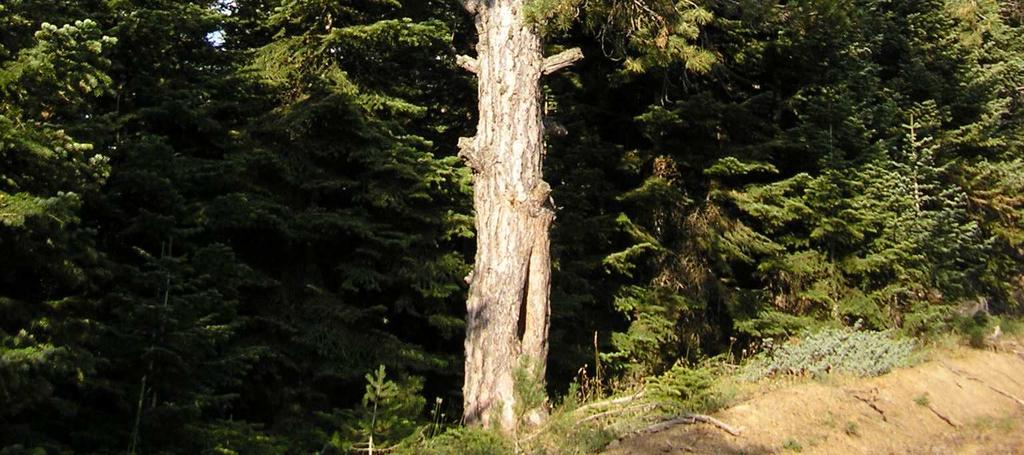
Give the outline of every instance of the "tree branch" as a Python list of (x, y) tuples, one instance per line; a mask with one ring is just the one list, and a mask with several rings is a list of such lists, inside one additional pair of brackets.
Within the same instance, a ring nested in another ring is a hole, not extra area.
[(734, 436), (741, 436), (741, 431), (713, 417), (700, 414), (690, 414), (685, 416), (656, 424), (635, 432), (635, 434), (648, 434), (662, 431), (673, 426), (684, 424), (691, 424), (699, 422), (712, 425)]
[(457, 55), (456, 58), (456, 64), (466, 70), (474, 74), (478, 74), (479, 69), (479, 65), (477, 59), (466, 55)]
[(541, 180), (531, 189), (531, 193), (528, 200), (526, 201), (531, 216), (536, 217), (540, 216), (544, 212), (545, 206), (550, 201), (551, 187), (547, 182)]
[(469, 14), (474, 15), (476, 14), (479, 8), (479, 0), (463, 0), (462, 3), (465, 9)]
[(570, 66), (576, 62), (584, 58), (582, 51), (578, 48), (572, 48), (544, 59), (542, 67), (542, 75), (548, 75), (557, 71)]
[(642, 389), (636, 393), (632, 395), (600, 401), (594, 402), (580, 407), (573, 411), (573, 413), (583, 413), (586, 411), (596, 408), (632, 402), (644, 396)]
[(649, 411), (658, 406), (654, 403), (644, 403), (640, 404), (619, 408), (609, 410), (595, 414), (589, 416), (576, 421), (575, 424), (578, 425), (594, 420), (613, 415), (637, 411)]
[(458, 157), (462, 159), (474, 172), (480, 172), (481, 170), (475, 143), (476, 141), (475, 137), (462, 137), (458, 139), (458, 149), (459, 147)]

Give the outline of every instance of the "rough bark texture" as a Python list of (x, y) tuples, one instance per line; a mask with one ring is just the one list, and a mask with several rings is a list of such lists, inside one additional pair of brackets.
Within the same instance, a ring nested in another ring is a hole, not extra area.
[(507, 432), (515, 432), (517, 425), (514, 369), (525, 365), (539, 384), (543, 380), (547, 354), (550, 278), (549, 231), (554, 215), (550, 202), (550, 187), (543, 179), (541, 162), (543, 154), (542, 102), (539, 81), (545, 70), (541, 39), (522, 21), (523, 0), (466, 0), (464, 5), (475, 18), (479, 39), (476, 58), (460, 57), (460, 65), (478, 75), (479, 119), (477, 136), (460, 140), (460, 154), (474, 171), (474, 202), (477, 238), (477, 249), (468, 302), (464, 399), (465, 423), (497, 426)]

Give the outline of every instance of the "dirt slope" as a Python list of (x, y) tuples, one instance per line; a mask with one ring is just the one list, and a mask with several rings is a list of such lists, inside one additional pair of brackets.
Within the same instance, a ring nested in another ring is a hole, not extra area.
[(735, 437), (708, 425), (680, 425), (658, 433), (624, 440), (608, 449), (608, 454), (657, 454), (666, 453), (751, 454), (785, 453), (872, 454), (1024, 454), (1024, 353), (962, 350), (942, 355), (940, 359), (871, 379), (832, 379), (828, 383), (802, 382), (762, 394), (716, 414), (719, 419), (743, 430), (741, 436)]

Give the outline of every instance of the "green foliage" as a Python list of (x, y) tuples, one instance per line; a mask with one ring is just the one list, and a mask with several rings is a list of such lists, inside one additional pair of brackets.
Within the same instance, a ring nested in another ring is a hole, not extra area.
[(542, 408), (545, 404), (547, 397), (543, 381), (537, 373), (539, 367), (536, 362), (524, 356), (513, 372), (515, 404), (514, 410), (517, 420), (522, 421), (528, 412)]
[(914, 398), (914, 402), (919, 406), (925, 407), (930, 404), (930, 400), (929, 396), (926, 392), (919, 395)]
[(695, 350), (700, 348), (692, 345), (692, 339), (688, 339), (678, 330), (677, 321), (696, 316), (701, 307), (683, 296), (673, 293), (666, 289), (646, 289), (638, 286), (626, 289), (615, 301), (617, 309), (630, 317), (631, 322), (627, 331), (613, 334), (610, 341), (616, 350), (603, 356), (604, 362), (613, 368), (626, 368), (632, 377), (637, 378), (660, 373), (668, 366), (672, 365), (674, 353), (683, 351), (685, 346), (690, 345)]
[(572, 413), (570, 409), (556, 408), (548, 418), (542, 428), (535, 430), (524, 437), (519, 437), (519, 453), (580, 455), (585, 454), (599, 453), (618, 437), (616, 432), (607, 425), (595, 422), (578, 423), (579, 416)]
[(843, 430), (845, 434), (854, 437), (860, 437), (860, 431), (859, 427), (856, 422), (852, 421), (848, 421), (845, 425)]
[[(106, 94), (112, 82), (107, 73), (111, 63), (105, 55), (116, 40), (103, 34), (95, 22), (86, 19), (60, 27), (44, 22), (33, 35), (30, 46), (20, 49), (8, 59), (0, 59), (0, 89), (4, 102), (0, 107), (0, 182), (0, 224), (10, 228), (24, 227), (27, 218), (56, 221), (56, 226), (79, 221), (74, 214), (80, 203), (81, 193), (94, 190), (109, 175), (108, 157), (95, 152), (92, 144), (76, 140), (68, 131), (86, 123), (77, 118), (91, 115), (90, 101), (96, 96)], [(11, 11), (0, 11), (0, 15), (10, 22), (22, 19)]]
[(739, 332), (763, 339), (773, 338), (785, 339), (802, 331), (816, 329), (828, 323), (810, 316), (796, 316), (786, 312), (769, 310), (757, 314), (754, 318), (735, 321), (735, 327)]
[[(94, 2), (49, 4), (15, 1), (0, 7), (0, 204), (0, 354), (0, 374), (12, 394), (0, 394), (0, 448), (15, 443), (52, 451), (276, 453), (319, 450), (335, 430), (357, 426), (363, 415), (336, 411), (353, 406), (361, 372), (385, 362), (401, 375), (415, 369), (454, 384), (461, 323), (461, 279), (467, 268), (460, 246), (467, 236), (466, 172), (456, 170), (439, 143), (454, 142), (453, 117), (465, 111), (437, 103), (440, 80), (459, 80), (438, 53), (450, 53), (444, 9), (418, 14), (435, 17), (419, 22), (379, 16), (402, 14), (399, 3), (381, 2), (369, 7), (297, 1)], [(421, 63), (406, 79), (382, 76), (379, 55), (396, 64)], [(381, 398), (384, 408), (419, 391), (411, 381), (400, 397)], [(420, 404), (394, 412), (414, 420), (422, 411), (422, 399)], [(438, 387), (434, 393), (453, 397), (458, 387)], [(384, 440), (401, 429), (375, 428)]]
[(714, 372), (706, 365), (701, 365), (690, 367), (678, 364), (662, 374), (650, 378), (645, 387), (648, 397), (664, 409), (676, 414), (688, 412), (706, 412), (714, 410), (717, 404), (714, 392), (714, 385), (717, 378)]
[(571, 28), (578, 17), (582, 0), (528, 0), (525, 5), (523, 11), (526, 18), (540, 33), (549, 35), (566, 31)]
[(1019, 249), (1024, 243), (1024, 233), (1021, 229), (1024, 212), (1024, 200), (1021, 196), (1024, 192), (1024, 162), (1016, 158), (992, 161), (983, 159), (970, 163), (959, 170), (961, 183), (967, 195), (969, 215), (991, 239), (991, 249), (985, 264), (985, 269), (981, 274), (980, 279), (990, 291), (997, 309), (1019, 312), (1024, 306), (1024, 294), (1020, 293), (1019, 277), (1024, 276), (1018, 256)]
[(382, 364), (375, 372), (365, 374), (366, 388), (360, 407), (344, 419), (346, 428), (332, 437), (331, 445), (339, 450), (350, 451), (356, 447), (380, 449), (394, 446), (413, 435), (421, 426), (419, 419), (426, 402), (420, 395), (423, 386), (420, 380), (410, 379), (400, 384), (387, 379), (385, 368)]
[(259, 425), (241, 421), (225, 420), (200, 423), (189, 431), (205, 442), (201, 450), (205, 453), (212, 453), (228, 455), (244, 454), (267, 455), (286, 453), (291, 445), (287, 439), (270, 435)]
[(833, 372), (863, 376), (875, 376), (883, 374), (897, 367), (907, 365), (914, 350), (915, 342), (909, 339), (895, 338), (891, 333), (843, 329), (827, 329), (812, 333), (807, 333), (787, 344), (772, 348), (760, 354), (747, 365), (745, 375), (754, 380), (766, 377), (780, 375), (809, 375), (819, 377)]
[(1010, 335), (1019, 336), (1024, 334), (1024, 321), (1018, 317), (1001, 317), (998, 322), (1001, 327), (1002, 331)]
[(514, 452), (513, 447), (508, 440), (496, 432), (488, 430), (471, 428), (459, 428), (450, 430), (419, 445), (408, 448), (400, 448), (397, 453), (437, 455), (501, 455)]
[[(457, 1), (195, 0), (42, 1), (10, 0), (0, 5), (0, 451), (7, 453), (285, 453), (346, 449), (370, 440), (412, 453), (510, 453), (516, 446), (496, 434), (457, 428), (428, 439), (457, 417), (460, 393), (464, 284), (472, 249), (469, 172), (455, 157), (457, 137), (473, 135), (473, 78), (454, 66), (454, 54), (469, 51), (473, 23)], [(832, 369), (872, 375), (903, 362), (911, 344), (879, 333), (841, 330), (856, 323), (922, 337), (953, 329), (977, 346), (1023, 308), (1024, 184), (1024, 43), (1020, 8), (993, 0), (722, 2), (531, 0), (524, 11), (552, 50), (580, 46), (588, 58), (571, 71), (544, 80), (545, 113), (570, 133), (546, 138), (545, 174), (559, 209), (553, 235), (553, 307), (547, 384), (555, 391), (576, 378), (586, 399), (621, 384), (644, 383), (675, 411), (715, 407), (714, 370), (700, 360), (725, 351), (751, 352), (803, 332), (800, 343), (768, 350), (751, 366), (750, 374), (820, 374)], [(553, 414), (549, 432), (519, 447), (587, 453), (605, 444), (615, 432), (597, 425), (575, 425), (570, 400)], [(522, 367), (516, 384), (521, 414), (543, 403), (542, 385)], [(993, 315), (959, 316), (958, 307), (984, 301)], [(426, 430), (422, 395), (442, 397)]]
[[(603, 246), (606, 275), (622, 284), (614, 294), (626, 328), (608, 338), (606, 359), (618, 372), (663, 371), (678, 357), (693, 359), (736, 346), (756, 346), (763, 337), (784, 338), (805, 331), (860, 323), (874, 330), (897, 329), (916, 336), (950, 329), (956, 302), (985, 298), (996, 312), (1019, 307), (1020, 251), (1013, 248), (1019, 209), (1014, 190), (1019, 132), (1019, 94), (1011, 94), (1006, 83), (1022, 77), (1018, 47), (1020, 27), (986, 3), (937, 1), (911, 4), (836, 1), (765, 6), (754, 2), (706, 4), (712, 16), (701, 29), (717, 59), (715, 69), (705, 76), (669, 66), (616, 77), (613, 87), (570, 89), (591, 95), (572, 99), (579, 112), (623, 112), (614, 132), (601, 135), (603, 147), (620, 148), (614, 182), (623, 186), (609, 191), (619, 204), (601, 210), (619, 215), (619, 234)], [(602, 96), (613, 101), (587, 101)]]
[(623, 72), (636, 74), (671, 67), (682, 68), (686, 71), (697, 73), (707, 73), (716, 61), (715, 54), (697, 43), (703, 27), (713, 20), (713, 13), (696, 2), (685, 1), (655, 0), (632, 1), (617, 0), (609, 2), (588, 3), (583, 21), (586, 27), (612, 49), (625, 58), (622, 65)]
[(966, 338), (969, 345), (975, 348), (985, 348), (987, 345), (987, 337), (991, 335), (994, 331), (994, 327), (1000, 324), (1000, 321), (991, 317), (984, 311), (980, 311), (971, 316), (959, 316), (954, 318), (953, 325), (954, 330)]
[(786, 450), (799, 453), (803, 451), (803, 446), (795, 439), (789, 438), (784, 442), (783, 447)]
[(0, 214), (0, 385), (0, 448), (14, 443), (40, 451), (62, 451), (68, 446), (45, 436), (48, 427), (28, 425), (33, 415), (45, 422), (48, 415), (68, 415), (81, 404), (63, 393), (68, 387), (77, 388), (88, 382), (97, 367), (98, 357), (81, 339), (88, 336), (97, 322), (76, 311), (97, 258), (93, 233), (84, 227), (80, 212), (85, 199), (94, 195), (110, 173), (109, 160), (84, 138), (94, 123), (96, 97), (106, 94), (111, 85), (109, 51), (115, 40), (105, 35), (96, 22), (84, 19), (60, 27), (36, 19), (28, 5), (16, 1), (0, 9), (0, 22), (5, 27), (0, 39)]

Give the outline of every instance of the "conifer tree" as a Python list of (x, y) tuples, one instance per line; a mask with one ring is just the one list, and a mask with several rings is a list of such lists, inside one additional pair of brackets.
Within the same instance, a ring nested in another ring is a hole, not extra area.
[[(619, 116), (621, 126), (632, 114), (636, 127), (610, 136), (626, 150), (623, 161), (641, 178), (624, 195), (623, 232), (633, 239), (610, 251), (606, 262), (623, 273), (620, 301), (632, 327), (619, 333), (606, 359), (631, 371), (656, 371), (670, 361), (649, 353), (714, 351), (728, 345), (728, 335), (780, 336), (829, 320), (911, 328), (942, 327), (952, 302), (988, 295), (1007, 295), (983, 283), (980, 258), (993, 253), (981, 212), (973, 210), (959, 157), (989, 156), (1014, 149), (1019, 122), (1007, 83), (1018, 75), (1015, 60), (1000, 51), (1014, 47), (1004, 40), (1018, 32), (988, 3), (880, 4), (876, 2), (802, 2), (770, 7), (751, 1), (712, 5), (714, 20), (705, 26), (706, 40), (722, 59), (706, 78), (657, 68), (617, 80), (621, 90), (647, 94), (649, 107)], [(898, 220), (903, 207), (871, 205), (913, 194), (910, 167), (916, 167), (923, 216)], [(896, 240), (882, 247), (882, 231), (910, 235), (910, 223), (932, 241), (916, 246)], [(910, 117), (918, 124), (916, 146), (908, 147)], [(691, 345), (660, 333), (690, 333)], [(635, 102), (622, 100), (616, 105), (626, 113)], [(654, 291), (666, 283), (671, 283), (668, 293)]]
[(110, 171), (108, 159), (87, 140), (96, 112), (94, 102), (111, 88), (109, 52), (114, 43), (93, 20), (64, 21), (68, 18), (50, 11), (40, 11), (22, 2), (11, 2), (0, 7), (0, 153), (0, 315), (0, 447), (57, 451), (68, 448), (51, 430), (62, 429), (60, 418), (79, 407), (74, 394), (65, 393), (68, 387), (74, 389), (93, 373), (100, 356), (81, 341), (92, 322), (89, 314), (81, 314), (74, 298), (89, 288), (88, 270), (96, 265), (95, 235), (82, 222), (82, 201), (96, 194)]
[(465, 108), (445, 93), (464, 84), (452, 63), (449, 23), (442, 21), (443, 13), (419, 4), (409, 9), (394, 2), (285, 1), (265, 9), (265, 2), (235, 2), (234, 19), (263, 26), (236, 32), (233, 25), (225, 35), (225, 47), (254, 49), (250, 69), (267, 95), (268, 106), (245, 129), (246, 149), (229, 157), (240, 171), (230, 193), (219, 196), (208, 204), (209, 226), (220, 238), (230, 238), (241, 256), (271, 283), (249, 307), (271, 352), (257, 364), (260, 380), (246, 384), (246, 393), (265, 398), (249, 410), (281, 426), (300, 429), (293, 437), (308, 441), (311, 449), (337, 429), (332, 422), (344, 422), (360, 395), (347, 392), (362, 387), (364, 375), (384, 363), (392, 377), (426, 376), (429, 393), (451, 398), (457, 396), (459, 357), (457, 347), (464, 329), (459, 310), (466, 264), (461, 251), (469, 233), (465, 193), (468, 173), (455, 167), (458, 159), (444, 149), (454, 149), (455, 119), (464, 118)]

